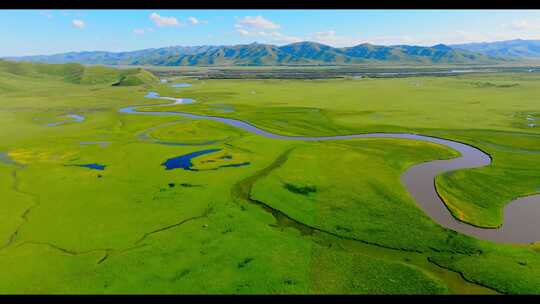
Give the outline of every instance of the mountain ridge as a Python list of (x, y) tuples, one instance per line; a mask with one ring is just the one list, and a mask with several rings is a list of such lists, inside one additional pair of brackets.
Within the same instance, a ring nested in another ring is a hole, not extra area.
[(444, 44), (439, 44), (429, 47), (424, 46), (404, 45), (385, 46), (366, 43), (359, 44), (355, 46), (339, 48), (311, 41), (303, 41), (280, 46), (269, 44), (256, 43), (232, 45), (173, 46), (124, 52), (90, 51), (61, 53), (61, 54), (14, 57), (7, 57), (3, 59), (19, 61), (28, 61), (48, 63), (71, 63), (117, 65), (189, 66), (257, 66), (302, 65), (326, 65), (330, 64), (343, 65), (384, 62), (422, 64), (452, 63), (479, 64), (513, 60), (500, 56), (492, 56), (473, 51), (457, 49)]
[(513, 39), (514, 40), (509, 40), (489, 42), (480, 42), (450, 45), (452, 48), (460, 50), (464, 50), (481, 53), (488, 56), (503, 56), (509, 58), (532, 59), (540, 59), (540, 40), (535, 40)]

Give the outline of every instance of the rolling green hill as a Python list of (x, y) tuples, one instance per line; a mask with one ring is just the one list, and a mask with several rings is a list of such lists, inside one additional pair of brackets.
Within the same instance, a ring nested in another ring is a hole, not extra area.
[(158, 79), (151, 73), (140, 68), (121, 70), (113, 68), (101, 66), (86, 66), (77, 63), (55, 64), (49, 64), (29, 62), (17, 62), (4, 60), (0, 60), (0, 73), (6, 73), (19, 76), (41, 77), (54, 76), (61, 78), (66, 82), (80, 84), (106, 84), (126, 86), (129, 85), (137, 85), (145, 83), (157, 82)]

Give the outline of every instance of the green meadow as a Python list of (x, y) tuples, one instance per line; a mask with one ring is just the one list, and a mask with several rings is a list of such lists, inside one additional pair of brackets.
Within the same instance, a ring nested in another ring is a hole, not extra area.
[[(412, 140), (371, 138), (314, 142), (268, 139), (218, 122), (171, 116), (134, 115), (117, 112), (122, 106), (164, 104), (164, 100), (143, 98), (151, 90), (164, 96), (193, 98), (196, 103), (142, 108), (151, 111), (178, 111), (240, 119), (277, 134), (318, 136), (378, 132), (408, 132), (447, 138), (471, 144), (490, 154), (494, 163), (486, 167), (449, 172), (436, 177), (437, 190), (456, 219), (485, 228), (501, 226), (505, 204), (518, 197), (540, 192), (540, 126), (530, 126), (532, 120), (540, 124), (540, 76), (534, 73), (475, 74), (446, 77), (418, 77), (375, 79), (291, 80), (204, 80), (178, 78), (173, 81), (194, 86), (174, 89), (143, 69), (116, 70), (97, 66), (28, 64), (0, 61), (0, 216), (0, 293), (109, 294), (123, 293), (270, 294), (540, 294), (540, 243), (526, 245), (502, 244), (481, 240), (441, 227), (422, 211), (399, 180), (402, 173), (416, 163), (459, 157), (458, 153), (444, 146)], [(221, 149), (192, 159), (193, 171), (180, 169), (165, 170), (165, 160), (205, 149)], [(105, 170), (84, 169), (81, 164), (105, 164)], [(67, 114), (83, 115), (84, 121), (73, 121)]]

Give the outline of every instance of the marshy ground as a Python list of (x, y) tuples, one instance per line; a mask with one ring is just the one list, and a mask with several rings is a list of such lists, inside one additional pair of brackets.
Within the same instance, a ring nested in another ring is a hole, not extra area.
[[(475, 74), (446, 77), (419, 77), (391, 79), (283, 80), (174, 80), (179, 83), (190, 82), (193, 86), (175, 88), (155, 80), (126, 85), (71, 83), (61, 76), (0, 68), (0, 212), (4, 219), (0, 225), (0, 293), (485, 293), (540, 293), (540, 245), (501, 244), (479, 240), (441, 227), (424, 213), (400, 182), (400, 175), (410, 166), (427, 161), (457, 157), (455, 150), (429, 143), (396, 139), (354, 139), (329, 142), (296, 142), (264, 138), (217, 122), (119, 113), (118, 109), (133, 105), (154, 104), (160, 100), (143, 98), (150, 91), (177, 98), (191, 98), (197, 102), (166, 107), (148, 107), (154, 111), (177, 111), (242, 119), (268, 131), (285, 135), (324, 136), (372, 132), (410, 132), (452, 139), (473, 145), (489, 153), (493, 160), (491, 166), (450, 172), (436, 177), (436, 187), (454, 215), (464, 221), (481, 227), (496, 227), (503, 222), (504, 206), (514, 198), (540, 192), (540, 127), (529, 126), (539, 113), (540, 76), (534, 73)], [(192, 170), (165, 170), (164, 161), (210, 148), (216, 151), (189, 159)], [(73, 112), (85, 118), (82, 122), (69, 119), (54, 127), (43, 124)], [(104, 166), (104, 171), (72, 165), (89, 164)], [(216, 111), (216, 106), (234, 111)], [(242, 166), (223, 166), (250, 163)]]

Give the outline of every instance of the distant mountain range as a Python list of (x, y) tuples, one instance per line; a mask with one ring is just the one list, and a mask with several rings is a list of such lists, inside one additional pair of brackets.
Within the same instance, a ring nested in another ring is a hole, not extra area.
[[(177, 46), (126, 52), (108, 52), (102, 51), (74, 52), (52, 55), (46, 55), (4, 58), (19, 61), (31, 61), (49, 63), (68, 63), (73, 62), (85, 64), (126, 65), (183, 66), (262, 66), (287, 65), (343, 65), (373, 63), (425, 64), (492, 64), (517, 60), (520, 56), (509, 56), (504, 52), (491, 51), (495, 46), (486, 51), (486, 47), (482, 47), (470, 44), (451, 46), (440, 44), (431, 47), (404, 45), (386, 46), (374, 45), (366, 43), (351, 47), (337, 48), (314, 42), (299, 42), (282, 46), (254, 43), (250, 44), (226, 46)], [(529, 47), (531, 54), (534, 48)], [(513, 54), (519, 54), (516, 50)]]
[(514, 40), (505, 41), (461, 44), (451, 45), (451, 47), (455, 49), (481, 53), (488, 56), (513, 58), (528, 59), (540, 59), (540, 40), (525, 40), (518, 39)]

